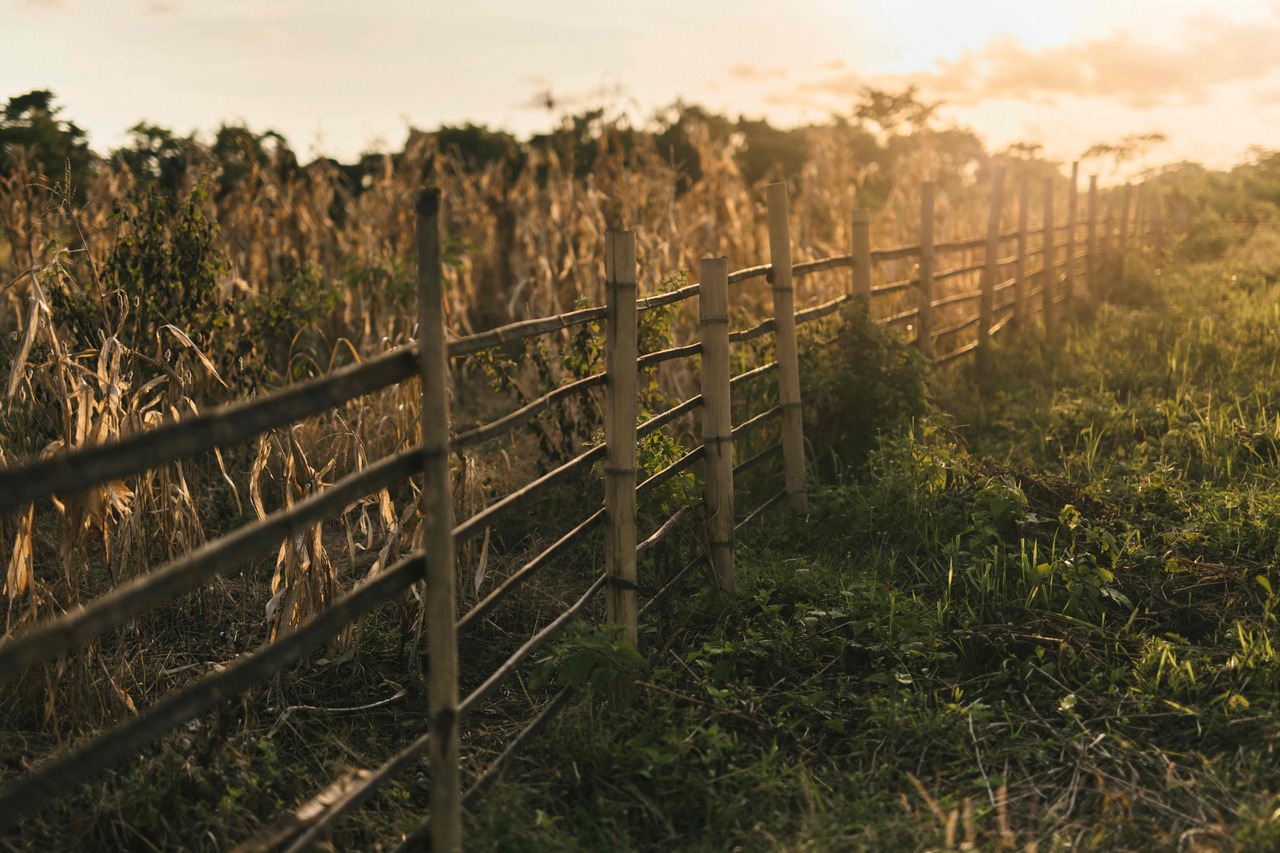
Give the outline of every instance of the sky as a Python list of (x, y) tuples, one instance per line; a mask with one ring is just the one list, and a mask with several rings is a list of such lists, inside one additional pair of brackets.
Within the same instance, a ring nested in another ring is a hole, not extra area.
[(123, 143), (129, 127), (143, 120), (182, 132), (210, 132), (226, 121), (282, 132), (300, 153), (351, 159), (365, 150), (399, 149), (409, 128), (475, 122), (527, 135), (553, 126), (546, 95), (563, 111), (603, 105), (643, 118), (679, 98), (734, 116), (765, 117), (784, 126), (849, 114), (863, 86), (894, 89), (916, 84), (925, 100), (942, 102), (941, 122), (974, 129), (995, 150), (1016, 142), (1040, 143), (1048, 157), (1069, 162), (1091, 145), (1131, 134), (1161, 132), (1169, 139), (1151, 152), (1152, 163), (1188, 159), (1220, 167), (1243, 161), (1251, 145), (1280, 149), (1280, 0), (634, 0), (344, 0), (0, 0), (0, 101), (36, 88), (50, 88), (100, 152)]

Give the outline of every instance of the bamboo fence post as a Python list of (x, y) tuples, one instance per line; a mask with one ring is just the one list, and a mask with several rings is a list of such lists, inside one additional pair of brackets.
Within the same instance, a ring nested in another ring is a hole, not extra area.
[(1053, 198), (1053, 177), (1045, 177), (1043, 187), (1043, 234), (1042, 241), (1043, 253), (1042, 268), (1043, 272), (1041, 299), (1046, 337), (1052, 339), (1056, 332), (1054, 321), (1055, 278), (1056, 274), (1054, 246), (1055, 242)]
[(1075, 275), (1076, 261), (1075, 257), (1077, 241), (1078, 194), (1079, 165), (1078, 161), (1072, 163), (1071, 172), (1071, 183), (1068, 198), (1068, 224), (1064, 279), (1064, 313), (1068, 312), (1075, 296)]
[(807, 497), (804, 484), (805, 462), (793, 285), (788, 210), (787, 186), (784, 181), (766, 186), (768, 226), (772, 275), (772, 290), (779, 383), (779, 395), (782, 419), (785, 488), (791, 508), (801, 514), (807, 513)]
[(1004, 170), (1002, 166), (996, 166), (993, 172), (988, 224), (985, 249), (985, 266), (982, 277), (979, 307), (978, 338), (978, 350), (977, 357), (980, 368), (985, 367), (989, 358), (990, 339), (994, 316), (994, 290), (998, 276), (999, 244), (1004, 182)]
[(1025, 321), (1026, 303), (1026, 280), (1027, 250), (1029, 223), (1029, 197), (1030, 183), (1029, 176), (1024, 174), (1020, 187), (1018, 229), (1016, 241), (1016, 253), (1014, 287), (1014, 325), (1020, 325)]
[(851, 269), (852, 273), (851, 292), (854, 299), (861, 303), (864, 310), (869, 310), (871, 294), (870, 214), (867, 208), (855, 208), (852, 213), (852, 239), (851, 252), (852, 260)]
[(1162, 197), (1157, 193), (1153, 193), (1150, 206), (1151, 212), (1152, 242), (1158, 254), (1163, 255), (1165, 248), (1165, 236)]
[(933, 309), (935, 242), (935, 204), (936, 184), (932, 181), (925, 181), (921, 183), (919, 240), (920, 246), (917, 283), (917, 346), (921, 354), (928, 360), (933, 360)]
[(1096, 300), (1098, 293), (1098, 251), (1097, 230), (1098, 220), (1097, 175), (1090, 175), (1087, 206), (1086, 267), (1087, 290), (1090, 301)]
[(430, 806), (433, 851), (456, 851), (461, 849), (461, 798), (457, 720), (458, 686), (452, 492), (449, 463), (449, 434), (448, 367), (444, 317), (439, 216), (440, 192), (436, 187), (419, 191), (415, 199), (418, 303), (418, 358), (421, 381), (421, 421), (423, 469), (423, 487), (418, 501), (423, 521), (428, 649), (428, 691), (431, 781)]
[(1129, 218), (1131, 213), (1132, 195), (1132, 185), (1126, 182), (1123, 192), (1119, 217), (1117, 241), (1116, 281), (1120, 281), (1123, 277), (1125, 269), (1125, 255), (1127, 251), (1130, 231), (1129, 226)]
[(634, 647), (638, 647), (636, 573), (637, 365), (638, 356), (637, 261), (635, 234), (610, 230), (606, 235), (606, 390), (605, 435), (606, 447), (605, 494), (607, 601), (607, 618), (610, 623), (623, 627), (624, 639)]
[(722, 594), (727, 600), (734, 592), (734, 502), (728, 312), (728, 258), (702, 259), (700, 266), (700, 308), (702, 416), (702, 443), (705, 450), (705, 499), (707, 511), (707, 534), (712, 565)]

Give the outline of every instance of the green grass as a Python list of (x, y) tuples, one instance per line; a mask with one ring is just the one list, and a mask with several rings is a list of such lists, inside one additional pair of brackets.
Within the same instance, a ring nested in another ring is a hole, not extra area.
[[(1004, 342), (980, 389), (960, 368), (933, 377), (934, 410), (883, 440), (864, 465), (848, 466), (843, 483), (814, 483), (807, 524), (776, 519), (739, 542), (740, 596), (726, 611), (690, 593), (673, 621), (644, 635), (647, 665), (621, 703), (600, 690), (570, 708), (485, 797), (466, 827), (474, 849), (1027, 849), (1276, 849), (1280, 844), (1280, 665), (1276, 615), (1280, 607), (1280, 405), (1280, 236), (1263, 233), (1214, 262), (1178, 267), (1135, 257), (1114, 303), (1075, 323), (1058, 348), (1040, 342), (1038, 326)], [(570, 660), (581, 639), (563, 645), (558, 660)]]

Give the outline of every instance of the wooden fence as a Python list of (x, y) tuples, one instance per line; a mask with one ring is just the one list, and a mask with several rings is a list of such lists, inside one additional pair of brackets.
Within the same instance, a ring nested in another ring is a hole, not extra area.
[[(525, 661), (605, 591), (608, 617), (635, 644), (639, 623), (701, 564), (692, 561), (640, 607), (635, 558), (668, 537), (683, 520), (702, 515), (709, 563), (723, 595), (734, 592), (734, 532), (783, 499), (798, 514), (806, 509), (797, 329), (849, 306), (914, 331), (918, 348), (940, 366), (972, 352), (986, 359), (994, 334), (1042, 313), (1046, 335), (1059, 335), (1063, 305), (1101, 293), (1103, 261), (1118, 269), (1137, 232), (1163, 239), (1156, 206), (1144, 207), (1147, 228), (1130, 213), (1132, 190), (1125, 188), (1120, 214), (1099, 221), (1096, 182), (1090, 181), (1085, 218), (1078, 220), (1075, 181), (1070, 188), (1068, 224), (1053, 223), (1052, 182), (1046, 178), (1041, 228), (1029, 228), (1028, 185), (1021, 186), (1017, 228), (1001, 231), (1003, 174), (996, 173), (986, 235), (945, 244), (934, 240), (934, 186), (923, 186), (918, 244), (872, 250), (868, 210), (853, 210), (850, 254), (792, 264), (785, 183), (767, 187), (770, 263), (731, 271), (725, 258), (702, 261), (697, 284), (638, 299), (635, 235), (610, 231), (606, 243), (606, 304), (448, 340), (443, 315), (438, 191), (424, 189), (417, 197), (419, 343), (259, 398), (233, 404), (117, 442), (0, 469), (0, 512), (14, 512), (36, 501), (116, 480), (231, 444), (311, 416), (413, 377), (421, 377), (422, 444), (355, 471), (329, 488), (214, 541), (0, 645), (0, 680), (77, 649), (157, 605), (168, 602), (386, 487), (420, 475), (424, 548), (351, 590), (308, 623), (188, 686), (66, 754), (47, 759), (0, 792), (0, 828), (7, 827), (176, 728), (297, 662), (370, 611), (425, 580), (429, 663), (429, 729), (352, 787), (287, 842), (290, 850), (304, 849), (411, 763), (428, 754), (432, 770), (429, 832), (434, 850), (453, 850), (461, 845), (461, 810), (478, 796), (507, 762), (571, 697), (566, 689), (549, 702), (464, 793), (459, 768), (459, 727)], [(606, 371), (562, 385), (494, 421), (451, 435), (448, 388), (450, 365), (488, 349), (601, 320), (606, 324)], [(549, 406), (598, 387), (605, 388), (605, 440), (458, 523), (454, 520), (448, 455), (514, 432)], [(459, 698), (457, 640), (538, 571), (601, 525), (605, 531), (605, 569), (569, 608), (538, 631), (467, 696)], [(459, 618), (455, 593), (454, 550), (560, 483), (600, 461), (605, 465), (603, 505), (510, 575)], [(636, 395), (637, 371), (668, 360), (701, 356), (701, 393), (640, 423)], [(639, 315), (698, 296), (700, 341), (642, 355), (636, 347)], [(702, 505), (682, 508), (640, 542), (636, 524), (636, 500), (701, 462), (704, 486)], [(636, 442), (700, 408), (702, 443), (662, 470), (637, 483)], [(783, 488), (738, 521), (733, 478), (780, 449), (783, 459)], [(761, 278), (772, 282), (773, 317), (748, 329), (729, 329), (730, 288)], [(777, 375), (779, 404), (734, 426), (729, 412), (735, 386), (771, 372)], [(794, 280), (838, 268), (849, 270), (847, 289), (836, 298), (796, 311)], [(773, 334), (777, 359), (731, 377), (730, 346)], [(781, 442), (734, 466), (733, 446), (745, 433), (774, 418), (781, 422)], [(915, 262), (914, 275), (873, 286), (873, 270)], [(934, 294), (941, 284), (976, 280), (978, 287)], [(406, 840), (405, 848), (426, 841), (421, 833)]]

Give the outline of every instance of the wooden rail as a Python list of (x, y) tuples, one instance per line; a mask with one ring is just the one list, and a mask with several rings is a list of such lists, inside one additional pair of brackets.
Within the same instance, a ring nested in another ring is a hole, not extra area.
[[(1104, 262), (1122, 272), (1124, 250), (1145, 232), (1130, 224), (1131, 188), (1125, 188), (1119, 216), (1099, 223), (1096, 180), (1090, 182), (1086, 220), (1077, 221), (1076, 171), (1073, 167), (1066, 224), (1054, 225), (1053, 179), (1046, 179), (1040, 228), (1029, 229), (1029, 183), (1021, 183), (1017, 228), (1002, 230), (1003, 173), (994, 172), (987, 234), (977, 239), (934, 241), (934, 184), (922, 186), (919, 244), (872, 250), (868, 210), (853, 210), (850, 254), (793, 263), (785, 184), (767, 187), (770, 263), (730, 271), (726, 258), (702, 261), (698, 283), (639, 299), (635, 235), (609, 231), (605, 259), (607, 304), (446, 340), (440, 265), (439, 194), (427, 189), (416, 197), (419, 340), (322, 377), (98, 446), (0, 468), (0, 513), (130, 476), (251, 438), (417, 377), (421, 380), (422, 443), (357, 470), (324, 490), (222, 537), (0, 645), (0, 681), (65, 654), (329, 518), (382, 489), (421, 476), (422, 549), (344, 595), (301, 628), (182, 688), (104, 734), (42, 763), (0, 791), (0, 828), (5, 828), (219, 703), (276, 674), (378, 607), (425, 579), (428, 638), (428, 730), (388, 759), (290, 841), (294, 850), (314, 843), (339, 820), (424, 753), (432, 760), (431, 819), (417, 835), (439, 850), (461, 849), (461, 806), (474, 800), (511, 756), (569, 702), (570, 690), (554, 697), (464, 794), (461, 783), (458, 727), (527, 659), (605, 592), (609, 620), (638, 644), (638, 625), (703, 563), (711, 563), (721, 595), (734, 595), (734, 533), (785, 499), (801, 517), (807, 508), (797, 329), (846, 309), (885, 312), (880, 323), (912, 326), (918, 347), (939, 366), (987, 349), (997, 332), (1028, 321), (1037, 302), (1046, 334), (1055, 335), (1071, 299), (1098, 296)], [(492, 348), (604, 321), (606, 370), (553, 388), (494, 420), (451, 432), (447, 391), (451, 363)], [(605, 440), (455, 524), (449, 454), (507, 436), (556, 404), (604, 388)], [(554, 486), (583, 476), (604, 460), (603, 503), (499, 583), (461, 617), (457, 617), (453, 551)], [(458, 641), (529, 579), (604, 528), (604, 569), (575, 602), (527, 639), (466, 697), (458, 697)], [(670, 360), (699, 357), (702, 392), (638, 424), (636, 373)], [(706, 549), (641, 606), (637, 559), (694, 522), (703, 526)], [(696, 297), (699, 301), (699, 340), (644, 354), (637, 352), (638, 315)], [(700, 409), (700, 444), (643, 481), (637, 483), (637, 442)], [(678, 509), (638, 542), (636, 502), (700, 463), (705, 492), (700, 500)], [(770, 281), (774, 315), (746, 329), (729, 330), (729, 287), (758, 279)], [(782, 488), (738, 520), (734, 480), (782, 454)], [(730, 404), (736, 388), (766, 377), (776, 380), (778, 404), (732, 425)], [(847, 292), (797, 310), (794, 283), (800, 278), (848, 269)], [(729, 347), (768, 335), (775, 338), (777, 359), (731, 377)], [(910, 279), (872, 284), (877, 265), (915, 258), (919, 267)], [(734, 448), (777, 421), (775, 441), (734, 465)], [(982, 253), (940, 271), (933, 269), (937, 253)], [(938, 283), (953, 281), (962, 289), (937, 295)], [(956, 316), (955, 309), (975, 302), (978, 312)], [(1042, 264), (1028, 271), (1028, 258), (1037, 255)]]

